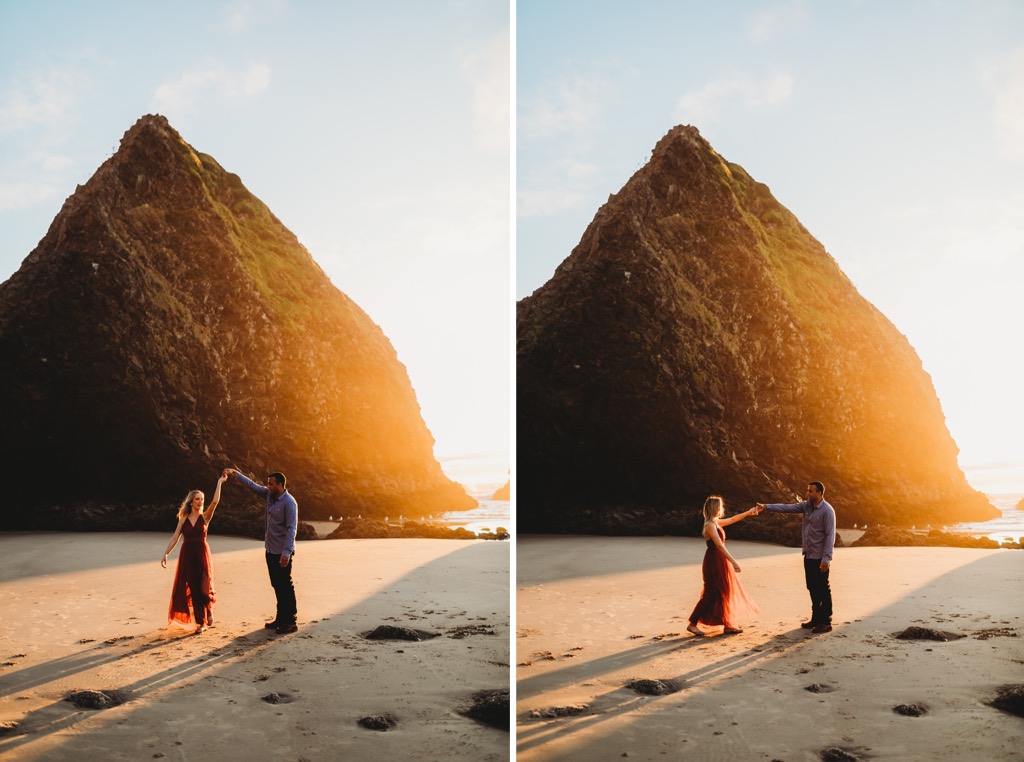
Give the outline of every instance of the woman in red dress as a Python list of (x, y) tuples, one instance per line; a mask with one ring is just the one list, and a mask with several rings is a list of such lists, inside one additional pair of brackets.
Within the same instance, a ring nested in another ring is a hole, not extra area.
[(207, 530), (220, 499), (221, 489), (226, 477), (222, 476), (218, 481), (212, 500), (204, 512), (204, 493), (198, 489), (190, 491), (178, 510), (178, 524), (160, 564), (166, 569), (168, 556), (178, 542), (179, 536), (184, 538), (175, 574), (169, 610), (169, 623), (176, 622), (187, 625), (194, 621), (196, 625), (195, 634), (202, 633), (209, 626), (213, 626), (212, 609), (215, 598), (210, 551), (206, 540)]
[(724, 518), (724, 501), (720, 496), (714, 495), (707, 498), (703, 508), (704, 523), (703, 532), (707, 547), (702, 566), (703, 580), (703, 589), (699, 600), (690, 616), (687, 631), (702, 638), (706, 633), (699, 628), (699, 623), (711, 626), (724, 626), (724, 634), (731, 634), (743, 632), (737, 625), (738, 620), (760, 613), (758, 607), (744, 592), (737, 575), (741, 570), (738, 563), (725, 547), (725, 533), (722, 527), (730, 525), (759, 512), (754, 508), (727, 519)]

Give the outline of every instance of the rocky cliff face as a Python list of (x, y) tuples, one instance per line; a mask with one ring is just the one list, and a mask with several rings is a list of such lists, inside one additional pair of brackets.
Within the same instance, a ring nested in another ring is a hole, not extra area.
[[(595, 531), (637, 522), (659, 532), (659, 516), (699, 510), (707, 494), (722, 494), (732, 509), (744, 509), (757, 501), (787, 502), (801, 498), (808, 480), (822, 481), (842, 523), (932, 524), (992, 518), (998, 512), (965, 481), (931, 381), (909, 343), (878, 310), (862, 298), (822, 246), (768, 190), (738, 166), (722, 159), (693, 127), (675, 127), (657, 145), (649, 163), (601, 207), (576, 248), (547, 284), (519, 303), (517, 318), (517, 436), (519, 479), (517, 514), (521, 530)], [(731, 536), (741, 536), (767, 517), (731, 527)]]
[[(231, 173), (187, 144), (162, 116), (145, 116), (126, 133), (116, 154), (68, 199), (39, 245), (0, 290), (0, 390), (5, 408), (0, 457), (10, 478), (5, 489), (10, 506), (38, 508), (28, 515), (58, 516), (41, 508), (58, 506), (66, 517), (85, 504), (123, 507), (127, 510), (178, 502), (195, 485), (210, 493), (220, 469), (232, 464), (262, 481), (269, 471), (284, 471), (305, 520), (340, 515), (420, 515), (470, 507), (476, 503), (442, 474), (405, 369), (384, 334), (356, 304), (335, 288), (292, 233)], [(224, 505), (246, 499), (244, 489), (227, 486)]]

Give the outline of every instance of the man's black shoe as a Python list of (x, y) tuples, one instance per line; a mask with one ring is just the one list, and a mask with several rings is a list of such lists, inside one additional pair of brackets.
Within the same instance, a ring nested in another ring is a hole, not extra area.
[(274, 620), (275, 621), (267, 622), (265, 623), (264, 627), (268, 629), (277, 629), (282, 625), (278, 621)]
[(833, 628), (831, 624), (823, 624), (816, 626), (812, 629), (812, 633), (816, 634), (820, 634), (824, 633), (831, 632)]
[(285, 624), (277, 627), (276, 632), (278, 634), (287, 634), (297, 632), (298, 628), (296, 624)]
[(806, 629), (812, 629), (818, 626), (816, 622), (810, 621), (805, 622), (801, 623), (800, 627)]

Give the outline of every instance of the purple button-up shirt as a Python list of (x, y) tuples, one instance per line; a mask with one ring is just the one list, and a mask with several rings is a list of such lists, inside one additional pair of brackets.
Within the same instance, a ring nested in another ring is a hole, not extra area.
[(294, 553), (298, 519), (297, 502), (286, 489), (278, 498), (271, 494), (267, 486), (256, 483), (236, 470), (235, 477), (245, 486), (256, 494), (266, 499), (265, 527), (265, 548), (267, 553), (277, 554), (290, 558)]
[(804, 556), (811, 559), (818, 559), (830, 565), (833, 555), (836, 524), (835, 511), (827, 501), (823, 500), (815, 507), (808, 501), (792, 504), (766, 504), (766, 510), (783, 513), (803, 513), (802, 532), (802, 548)]

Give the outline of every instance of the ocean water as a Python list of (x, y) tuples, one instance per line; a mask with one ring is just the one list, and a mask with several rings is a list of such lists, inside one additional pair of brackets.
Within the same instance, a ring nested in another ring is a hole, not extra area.
[(1024, 496), (1024, 464), (1016, 463), (998, 463), (964, 467), (965, 476), (972, 486), (985, 494), (993, 505), (1003, 513), (1000, 517), (987, 522), (961, 523), (947, 527), (947, 531), (959, 532), (978, 537), (984, 536), (1000, 542), (1007, 540), (1019, 541), (1024, 535), (1024, 511), (1018, 510), (1017, 505)]
[(476, 533), (488, 531), (494, 532), (499, 526), (511, 531), (510, 514), (510, 501), (487, 500), (478, 498), (478, 507), (468, 511), (447, 512), (433, 518), (434, 523), (441, 524), (452, 528), (463, 527)]
[(1016, 507), (1023, 495), (1018, 492), (999, 494), (987, 494), (993, 505), (1002, 512), (1002, 516), (987, 522), (965, 523), (956, 524), (947, 527), (947, 531), (969, 534), (978, 537), (984, 536), (999, 542), (1006, 540), (1018, 542), (1024, 537), (1024, 512)]

